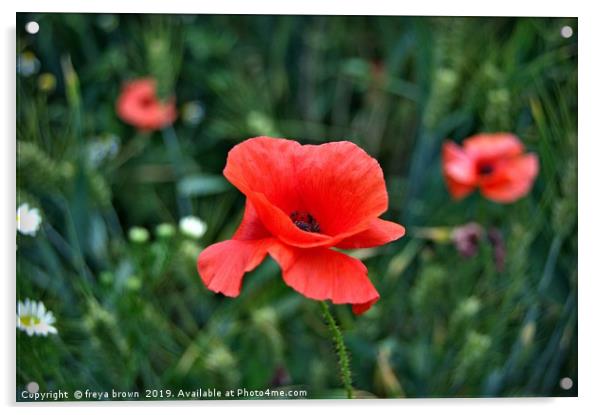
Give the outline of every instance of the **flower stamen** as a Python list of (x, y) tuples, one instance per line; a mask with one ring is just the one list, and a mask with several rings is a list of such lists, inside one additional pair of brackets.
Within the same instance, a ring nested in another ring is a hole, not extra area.
[(153, 97), (149, 96), (144, 96), (140, 98), (139, 102), (141, 107), (146, 108), (147, 108), (153, 105), (154, 102)]
[(303, 212), (293, 211), (290, 216), (293, 223), (300, 229), (304, 231), (309, 232), (320, 233), (320, 226), (316, 220), (311, 214)]
[(479, 175), (487, 176), (491, 174), (491, 172), (492, 174), (494, 169), (492, 165), (487, 163), (488, 164), (483, 164), (478, 167), (478, 171)]

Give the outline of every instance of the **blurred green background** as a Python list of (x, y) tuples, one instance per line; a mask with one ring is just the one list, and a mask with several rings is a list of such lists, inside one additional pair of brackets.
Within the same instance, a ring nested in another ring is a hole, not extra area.
[[(389, 188), (390, 208), (384, 217), (405, 224), (408, 235), (393, 244), (353, 253), (364, 261), (382, 299), (366, 314), (356, 318), (347, 306), (332, 307), (351, 354), (354, 386), (362, 396), (383, 397), (573, 396), (577, 395), (577, 19), (553, 18), (480, 18), (288, 16), (17, 14), (17, 201), (40, 209), (44, 222), (36, 237), (17, 235), (17, 295), (43, 301), (57, 318), (58, 335), (31, 337), (17, 330), (17, 389), (35, 379), (41, 389), (143, 390), (147, 388), (306, 388), (310, 398), (343, 397), (332, 344), (317, 303), (301, 296), (283, 284), (278, 267), (270, 258), (245, 278), (241, 296), (232, 300), (206, 290), (196, 273), (196, 257), (204, 246), (230, 237), (240, 221), (245, 198), (221, 176), (228, 150), (239, 141), (258, 135), (281, 136), (311, 144), (344, 139), (354, 141), (381, 162)], [(540, 174), (530, 195), (514, 204), (500, 205), (484, 200), (478, 193), (454, 203), (444, 186), (440, 165), (441, 143), (446, 137), (457, 141), (481, 131), (514, 131), (540, 159)], [(161, 96), (176, 95), (179, 117), (171, 128), (144, 134), (123, 123), (115, 114), (115, 102), (125, 80), (149, 75), (158, 79)], [(496, 269), (493, 246), (484, 240), (473, 258), (461, 257), (450, 239), (451, 230), (473, 220), (503, 235), (504, 269)], [(180, 217), (190, 212), (209, 224), (201, 240), (189, 238), (176, 229)], [(127, 234), (132, 227), (144, 227), (151, 233), (147, 241), (133, 241)], [(25, 22), (37, 20), (41, 30), (35, 35), (24, 32)], [(573, 388), (564, 391), (558, 384), (564, 376), (573, 379)], [(172, 224), (176, 234), (155, 230), (159, 224)], [(573, 28), (570, 38), (560, 35), (564, 25)], [(180, 151), (169, 153), (168, 142), (176, 143)]]

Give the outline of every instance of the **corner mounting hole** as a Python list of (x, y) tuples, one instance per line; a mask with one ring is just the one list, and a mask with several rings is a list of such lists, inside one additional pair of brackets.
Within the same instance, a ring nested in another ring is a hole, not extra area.
[(30, 34), (37, 34), (40, 28), (38, 23), (34, 21), (29, 21), (31, 22), (26, 23), (25, 28), (26, 32), (27, 32)]
[(572, 379), (568, 377), (565, 377), (560, 380), (560, 387), (565, 390), (569, 390), (573, 387), (573, 383)]

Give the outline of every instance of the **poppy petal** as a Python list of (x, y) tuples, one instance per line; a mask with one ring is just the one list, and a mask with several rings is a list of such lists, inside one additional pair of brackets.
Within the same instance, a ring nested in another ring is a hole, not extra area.
[(524, 147), (521, 141), (515, 135), (508, 133), (491, 133), (487, 134), (483, 133), (468, 138), (462, 143), (467, 154), (475, 159), (484, 160), (490, 159), (507, 158), (517, 156), (523, 153)]
[(223, 241), (212, 245), (203, 250), (200, 254), (197, 261), (197, 269), (203, 281), (208, 289), (232, 297), (238, 296), (241, 288), (243, 275), (257, 267), (265, 257), (267, 250), (271, 243), (271, 239), (263, 239), (254, 241), (232, 240)]
[(454, 199), (461, 199), (465, 197), (469, 194), (475, 189), (475, 185), (469, 185), (458, 182), (451, 178), (452, 177), (445, 176), (446, 184), (450, 193)]
[(226, 166), (223, 172), (226, 178), (243, 193), (248, 197), (253, 193), (263, 194), (268, 201), (287, 214), (299, 208), (299, 198), (296, 186), (296, 175), (294, 169), (294, 164), (295, 153), (302, 145), (292, 140), (264, 137), (257, 137), (243, 141), (232, 148), (228, 154)]
[(368, 229), (344, 239), (336, 245), (337, 248), (346, 249), (366, 248), (379, 246), (401, 238), (405, 233), (405, 228), (399, 224), (377, 218), (371, 221)]
[(452, 141), (446, 141), (443, 145), (443, 154), (442, 158), (444, 175), (455, 182), (462, 183), (466, 185), (476, 184), (477, 178), (475, 164), (473, 160), (462, 148)]
[[(224, 176), (249, 198), (257, 211), (258, 216), (270, 232), (288, 244), (302, 247), (331, 246), (342, 239), (366, 229), (370, 220), (375, 219), (387, 209), (388, 199), (383, 174), (378, 162), (353, 143), (341, 142), (302, 146), (295, 141), (265, 137), (257, 137), (238, 144), (229, 153)], [(296, 227), (289, 216), (296, 211), (312, 215), (317, 221), (320, 232), (306, 232)]]
[(502, 203), (511, 203), (524, 196), (529, 192), (537, 175), (539, 168), (538, 157), (534, 154), (527, 154), (522, 156), (500, 162), (495, 168), (495, 174), (485, 180), (481, 184), (481, 191), (484, 196), (494, 201)]
[(245, 194), (253, 206), (257, 216), (270, 233), (285, 242), (297, 246), (308, 247), (332, 244), (331, 237), (317, 233), (306, 232), (296, 227), (290, 218), (290, 212), (303, 209), (296, 184), (295, 163), (295, 152), (302, 146), (298, 143), (291, 140), (263, 137), (257, 137), (245, 141), (237, 145), (230, 150), (224, 174), (229, 181)]
[(361, 305), (359, 311), (365, 311), (380, 297), (367, 275), (367, 270), (362, 262), (345, 254), (325, 248), (302, 249), (289, 246), (279, 243), (274, 243), (268, 249), (270, 254), (281, 267), (285, 283), (306, 297), (317, 300), (330, 300), (335, 304), (348, 304)]
[(333, 236), (356, 233), (366, 228), (368, 222), (384, 213), (388, 206), (388, 197), (382, 170), (378, 162), (358, 146), (348, 141), (342, 141), (316, 145), (305, 145), (297, 150), (296, 167), (298, 189), (303, 207), (317, 219), (322, 233)]
[(289, 216), (276, 206), (271, 203), (263, 194), (250, 192), (248, 196), (264, 226), (269, 230), (271, 234), (276, 236), (285, 243), (295, 246), (302, 247), (329, 246), (335, 243), (332, 237), (319, 233), (303, 231), (294, 225)]
[(358, 315), (362, 314), (371, 308), (371, 306), (377, 302), (379, 298), (379, 297), (376, 298), (368, 302), (359, 304), (355, 304), (352, 306), (352, 310), (354, 314)]
[(454, 198), (459, 199), (464, 197), (470, 193), (475, 187), (477, 183), (477, 176), (474, 161), (462, 148), (452, 141), (446, 141), (443, 145), (443, 154), (442, 158), (444, 178), (450, 193)]
[(252, 203), (247, 198), (245, 205), (245, 209), (242, 220), (232, 239), (243, 240), (256, 240), (270, 237), (270, 234), (261, 221)]
[(142, 78), (131, 81), (124, 86), (122, 92), (117, 101), (116, 105), (117, 113), (122, 120), (143, 130), (152, 130), (159, 129), (173, 122), (177, 118), (177, 114), (174, 97), (165, 102), (161, 102), (156, 95), (156, 81), (151, 78)]

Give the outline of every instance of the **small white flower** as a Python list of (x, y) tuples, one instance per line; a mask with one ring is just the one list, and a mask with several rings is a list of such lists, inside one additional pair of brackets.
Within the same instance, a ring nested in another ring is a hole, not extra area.
[(29, 336), (36, 335), (46, 336), (49, 334), (57, 334), (57, 330), (53, 325), (56, 321), (52, 312), (46, 310), (45, 305), (41, 302), (32, 301), (28, 298), (23, 302), (19, 301), (17, 311), (17, 328), (26, 332)]
[(20, 205), (17, 211), (17, 230), (23, 234), (34, 236), (38, 230), (42, 221), (42, 219), (38, 209), (36, 208), (30, 209), (28, 204), (27, 203)]
[(205, 234), (207, 227), (206, 223), (200, 219), (194, 216), (188, 216), (181, 219), (179, 223), (179, 227), (182, 233), (192, 238), (197, 239), (201, 238)]

